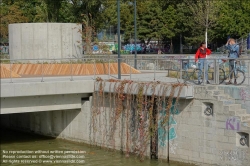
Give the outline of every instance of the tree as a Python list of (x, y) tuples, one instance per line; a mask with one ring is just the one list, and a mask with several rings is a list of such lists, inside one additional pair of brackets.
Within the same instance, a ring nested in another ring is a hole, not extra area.
[(138, 38), (143, 41), (148, 41), (145, 43), (149, 43), (152, 38), (159, 39), (161, 36), (161, 29), (164, 25), (162, 15), (162, 11), (159, 5), (149, 0), (148, 0), (144, 2), (144, 9), (138, 9), (138, 16), (137, 20), (138, 26)]
[(35, 14), (33, 18), (32, 17), (32, 22), (49, 22), (48, 13), (48, 8), (46, 3), (42, 0), (41, 0), (39, 4), (41, 5), (36, 5), (35, 8)]
[(48, 21), (51, 22), (58, 22), (59, 20), (59, 12), (62, 5), (62, 2), (65, 0), (42, 0), (46, 3), (47, 7)]
[(1, 22), (0, 24), (1, 28), (0, 33), (1, 39), (6, 41), (8, 37), (8, 25), (12, 23), (19, 23), (28, 22), (28, 17), (24, 16), (24, 12), (20, 9), (20, 6), (16, 2), (10, 5), (7, 4), (2, 2), (0, 6), (0, 16)]
[(208, 35), (207, 37), (208, 30), (216, 21), (216, 16), (218, 9), (217, 1), (205, 0), (186, 0), (185, 3), (189, 8), (193, 15), (192, 18), (195, 22), (200, 28), (204, 29), (205, 33), (205, 41), (207, 45), (208, 39)]
[(74, 12), (73, 4), (68, 1), (62, 1), (61, 6), (61, 8), (59, 10), (59, 14), (58, 19), (60, 22), (73, 23), (77, 23), (76, 21), (76, 17), (74, 15), (73, 10)]
[(250, 31), (250, 1), (244, 0), (235, 0), (233, 1), (219, 1), (219, 11), (217, 15), (218, 20), (217, 18), (216, 24), (213, 28), (214, 36), (214, 38), (219, 39), (223, 39), (225, 40), (228, 35), (230, 35), (236, 38), (243, 36), (246, 36)]
[(72, 7), (72, 12), (74, 16), (74, 22), (81, 22), (82, 20), (82, 14), (87, 15), (85, 16), (90, 17), (87, 19), (92, 19), (93, 23), (93, 26), (97, 29), (98, 29), (103, 26), (103, 22), (105, 22), (106, 21), (99, 19), (102, 18), (103, 10), (103, 2), (104, 4), (106, 0), (71, 0), (73, 6)]
[(164, 38), (164, 37), (170, 39), (171, 41), (171, 43), (170, 52), (173, 53), (173, 45), (172, 38), (175, 37), (178, 30), (176, 27), (178, 18), (177, 16), (177, 12), (176, 11), (172, 5), (169, 5), (166, 10), (165, 9), (162, 13), (163, 18), (162, 21), (164, 25), (163, 26), (160, 31), (161, 37)]

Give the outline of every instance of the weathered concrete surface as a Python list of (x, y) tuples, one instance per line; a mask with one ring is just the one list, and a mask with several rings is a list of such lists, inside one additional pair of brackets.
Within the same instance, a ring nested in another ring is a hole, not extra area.
[[(249, 143), (243, 146), (238, 143), (243, 133), (248, 135), (249, 140), (250, 128), (250, 120), (245, 109), (243, 108), (241, 103), (239, 103), (218, 86), (199, 86), (194, 88), (194, 99), (180, 99), (179, 103), (176, 107), (177, 110), (172, 116), (175, 122), (171, 127), (174, 132), (172, 140), (162, 140), (163, 144), (158, 144), (159, 148), (158, 157), (164, 159), (170, 156), (170, 160), (173, 160), (202, 165), (208, 164), (222, 166), (247, 166), (250, 162), (250, 152)], [(93, 121), (91, 113), (91, 107), (93, 104), (91, 97), (82, 100), (80, 108), (68, 110), (39, 112), (35, 113), (29, 113), (1, 115), (1, 122), (7, 126), (50, 136), (81, 142), (90, 143), (94, 138), (97, 145), (106, 146), (106, 147), (125, 150), (126, 140), (126, 132), (125, 118), (120, 118), (114, 135), (115, 141), (115, 147), (111, 142), (107, 142), (103, 139), (111, 124), (108, 119), (113, 109), (109, 108), (110, 102), (106, 101), (105, 107), (100, 108), (101, 112), (99, 120), (101, 125), (96, 126), (96, 133), (90, 130)], [(209, 104), (213, 110), (212, 115), (205, 115), (204, 112)], [(149, 155), (150, 150), (148, 145), (146, 155)], [(111, 103), (112, 107), (116, 103)], [(168, 148), (170, 152), (168, 155)], [(168, 147), (168, 141), (170, 146)]]
[[(194, 86), (190, 85), (189, 86), (177, 87), (175, 90), (174, 97), (178, 97), (177, 96), (181, 98), (189, 99), (194, 97)], [(155, 90), (153, 93), (152, 88), (153, 85), (149, 85), (144, 87), (143, 94), (150, 96), (154, 93), (156, 96), (170, 96), (171, 90), (171, 88), (168, 88), (166, 91), (166, 95), (162, 93), (164, 89), (162, 88), (164, 88), (161, 84), (157, 84), (159, 85), (156, 85)], [(122, 83), (118, 82), (109, 82), (101, 83), (103, 82), (98, 82), (97, 81), (95, 90), (98, 91), (100, 90), (100, 84), (102, 84), (101, 86), (103, 91), (107, 93), (112, 92), (110, 93), (115, 93), (115, 89)], [(139, 86), (140, 82), (131, 82), (130, 84), (126, 84), (124, 88), (124, 93), (127, 94), (137, 94), (139, 89)], [(169, 87), (171, 87), (171, 85), (169, 82)], [(130, 90), (133, 89), (132, 91)], [(179, 92), (180, 90), (180, 94)]]
[(91, 96), (94, 90), (94, 80), (83, 80), (81, 81), (62, 81), (42, 82), (20, 83), (13, 83), (1, 84), (1, 114), (33, 112), (48, 111), (56, 110), (81, 109), (81, 99)]
[[(216, 86), (210, 86), (204, 87), (200, 86), (195, 88), (195, 95), (194, 99), (179, 115), (175, 115), (176, 120), (178, 125), (177, 132), (178, 137), (174, 140), (178, 145), (175, 154), (171, 154), (172, 159), (181, 161), (186, 160), (186, 162), (190, 161), (194, 163), (200, 164), (204, 163), (208, 164), (224, 166), (228, 165), (233, 166), (237, 165), (241, 166), (249, 164), (250, 152), (249, 144), (244, 146), (239, 144), (240, 134), (245, 132), (249, 137), (250, 131), (250, 119), (247, 121), (242, 121), (242, 117), (247, 116), (245, 109), (241, 108), (241, 104), (236, 104), (234, 100), (230, 98), (221, 90)], [(205, 115), (204, 112), (208, 105), (212, 106), (213, 114), (209, 116)]]
[(236, 103), (241, 104), (242, 104), (242, 108), (246, 109), (248, 114), (250, 114), (250, 87), (248, 86), (220, 86), (219, 88), (220, 90), (224, 90), (225, 94), (227, 94), (232, 97), (231, 98), (235, 99)]
[(1, 98), (14, 97), (18, 97), (37, 96), (46, 95), (71, 94), (72, 94), (93, 93), (94, 89), (94, 80), (85, 80), (71, 81), (67, 80), (69, 81), (61, 81), (41, 82), (33, 82), (27, 83), (29, 82), (17, 83), (9, 83), (1, 84)]
[(84, 98), (88, 97), (92, 94), (84, 93), (86, 94), (71, 94), (51, 95), (31, 96), (19, 97), (15, 97), (1, 98), (1, 114), (23, 113), (30, 112), (52, 111), (59, 110), (59, 111), (64, 110), (81, 109), (81, 99)]
[[(80, 24), (70, 23), (18, 23), (16, 24), (9, 24), (9, 49), (10, 59), (40, 59), (67, 58), (78, 57), (78, 55), (82, 55), (82, 46), (81, 42), (82, 40), (80, 30), (81, 32), (82, 28)], [(38, 60), (32, 60), (35, 62)]]

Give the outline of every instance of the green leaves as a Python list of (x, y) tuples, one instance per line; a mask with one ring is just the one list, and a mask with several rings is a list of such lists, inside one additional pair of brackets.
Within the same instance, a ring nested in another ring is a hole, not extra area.
[[(250, 31), (250, 0), (218, 0), (214, 1), (208, 0), (137, 0), (137, 36), (142, 41), (158, 40), (167, 39), (179, 40), (180, 33), (184, 38), (184, 44), (193, 45), (204, 41), (204, 36), (205, 28), (208, 28), (208, 38), (210, 42), (221, 41), (226, 39), (228, 35), (236, 37), (246, 36)], [(2, 0), (0, 4), (1, 13), (1, 37), (7, 37), (8, 31), (7, 27), (9, 23), (28, 22), (71, 22), (82, 23), (82, 20), (91, 20), (91, 24), (97, 32), (110, 26), (117, 27), (117, 0), (17, 0)], [(121, 30), (124, 31), (124, 37), (127, 42), (134, 33), (134, 0), (120, 0), (121, 12)], [(89, 18), (83, 17), (82, 13)]]
[(213, 30), (217, 33), (216, 37), (219, 38), (224, 38), (228, 35), (238, 37), (246, 35), (250, 32), (250, 1), (234, 0), (236, 1), (221, 1), (220, 11), (217, 16), (217, 20), (216, 25)]
[(3, 3), (1, 3), (0, 8), (0, 15), (1, 21), (0, 25), (1, 29), (0, 31), (0, 35), (3, 40), (6, 40), (8, 36), (8, 24), (15, 23), (27, 22), (29, 21), (28, 17), (24, 16), (24, 12), (21, 8), (18, 2), (17, 2), (10, 5)]

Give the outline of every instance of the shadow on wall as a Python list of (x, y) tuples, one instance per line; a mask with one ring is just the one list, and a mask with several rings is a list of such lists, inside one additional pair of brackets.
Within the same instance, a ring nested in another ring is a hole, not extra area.
[[(8, 114), (4, 114), (0, 115), (1, 124), (1, 128), (18, 130), (21, 131), (33, 133), (42, 135), (44, 136), (57, 137), (60, 135), (61, 137), (68, 136), (68, 134), (67, 130), (70, 130), (74, 127), (70, 127), (68, 126), (72, 125), (73, 120), (77, 117), (81, 110), (80, 109), (78, 110), (70, 110), (50, 111), (38, 112), (22, 113)], [(9, 140), (8, 143), (15, 142), (17, 141), (14, 137), (13, 139)], [(27, 139), (25, 139), (25, 141), (30, 141)], [(34, 142), (34, 138), (30, 138), (33, 140)]]
[[(19, 131), (15, 129), (11, 129), (8, 127), (1, 125), (1, 135), (4, 136), (4, 139), (1, 139), (1, 144), (5, 144), (19, 143), (30, 142), (34, 142), (44, 140), (49, 140), (54, 139), (54, 138), (46, 136), (38, 136), (35, 134), (29, 132), (25, 132), (25, 134), (19, 134), (18, 136), (18, 140), (16, 137), (16, 131)], [(1, 115), (1, 118), (5, 116), (7, 115)], [(7, 135), (7, 139), (6, 137)]]

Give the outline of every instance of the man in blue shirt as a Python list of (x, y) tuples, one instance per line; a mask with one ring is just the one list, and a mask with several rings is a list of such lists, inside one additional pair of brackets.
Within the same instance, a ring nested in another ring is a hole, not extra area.
[[(229, 54), (228, 58), (230, 58), (229, 62), (229, 66), (230, 72), (234, 69), (235, 65), (235, 60), (239, 58), (239, 45), (237, 44), (236, 43), (234, 39), (230, 38), (227, 42), (225, 47), (226, 47), (227, 50), (229, 50)], [(232, 84), (232, 83), (231, 79), (233, 78), (233, 74), (231, 74), (230, 77), (229, 81), (225, 84), (227, 85)], [(234, 77), (235, 79), (234, 84), (237, 84), (236, 79), (236, 73), (234, 73)]]

